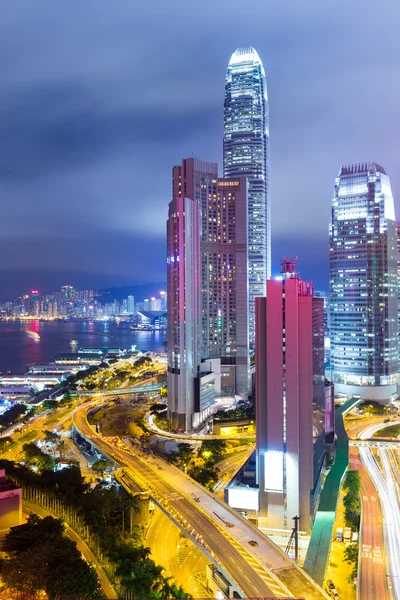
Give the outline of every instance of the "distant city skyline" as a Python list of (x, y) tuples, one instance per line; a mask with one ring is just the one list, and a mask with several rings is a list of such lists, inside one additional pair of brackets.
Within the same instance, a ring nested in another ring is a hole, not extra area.
[[(67, 281), (78, 287), (95, 288), (166, 280), (165, 249), (165, 223), (170, 187), (170, 165), (192, 155), (222, 164), (223, 80), (233, 47), (252, 45), (262, 58), (268, 79), (271, 125), (272, 265), (279, 264), (280, 256), (301, 256), (302, 279), (312, 279), (317, 289), (328, 289), (328, 225), (333, 181), (341, 165), (375, 159), (392, 174), (393, 196), (400, 198), (400, 181), (396, 161), (400, 125), (397, 113), (400, 91), (397, 81), (400, 44), (397, 29), (400, 7), (391, 1), (384, 11), (368, 12), (359, 0), (349, 5), (343, 1), (322, 7), (316, 0), (291, 5), (254, 3), (256, 17), (248, 21), (246, 7), (222, 0), (217, 5), (206, 2), (200, 15), (191, 8), (172, 12), (163, 4), (134, 6), (124, 0), (118, 13), (105, 6), (95, 12), (85, 2), (73, 10), (44, 1), (35, 6), (5, 4), (2, 14), (0, 52), (3, 57), (3, 92), (0, 107), (0, 192), (2, 199), (0, 238), (2, 296), (21, 295), (26, 287), (55, 288)], [(185, 49), (170, 43), (171, 37), (183, 41)]]

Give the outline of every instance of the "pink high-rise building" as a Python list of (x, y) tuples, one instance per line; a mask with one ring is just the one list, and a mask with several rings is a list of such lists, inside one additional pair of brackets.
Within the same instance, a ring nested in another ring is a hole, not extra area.
[(320, 486), (325, 453), (324, 410), (324, 343), (323, 298), (313, 298), (314, 288), (312, 283), (301, 280), (295, 270), (296, 260), (282, 260), (282, 280), (267, 280), (267, 296), (256, 298), (256, 412), (257, 434), (257, 477), (259, 488), (259, 526), (269, 530), (284, 530), (293, 528), (293, 517), (301, 516), (300, 530), (310, 532)]

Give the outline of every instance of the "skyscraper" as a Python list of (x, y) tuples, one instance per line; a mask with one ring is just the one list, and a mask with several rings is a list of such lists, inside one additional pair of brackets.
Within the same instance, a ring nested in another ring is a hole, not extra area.
[(218, 165), (191, 158), (182, 160), (182, 165), (173, 168), (173, 193), (178, 197), (186, 196), (198, 200), (201, 216), (200, 256), (201, 290), (201, 359), (221, 358), (222, 393), (247, 396), (249, 391), (248, 299), (247, 211), (247, 183), (245, 177), (217, 178)]
[(133, 295), (129, 295), (127, 299), (128, 305), (128, 314), (130, 315), (134, 315), (135, 313), (135, 302), (134, 297)]
[(330, 228), (331, 353), (331, 360), (335, 390), (348, 395), (359, 394), (362, 398), (388, 403), (396, 392), (396, 374), (398, 367), (398, 303), (397, 280), (397, 242), (394, 203), (389, 178), (382, 167), (374, 162), (342, 167), (336, 180), (332, 205), (332, 218)]
[(268, 529), (292, 529), (294, 516), (301, 516), (300, 529), (309, 533), (320, 488), (325, 452), (324, 410), (325, 404), (324, 373), (324, 321), (323, 298), (313, 298), (314, 288), (312, 283), (301, 281), (295, 270), (295, 260), (282, 260), (283, 281), (267, 280), (267, 296), (256, 298), (256, 396), (257, 474), (259, 489), (259, 526)]
[(254, 346), (254, 297), (265, 295), (266, 281), (271, 275), (271, 232), (269, 182), (269, 111), (265, 73), (262, 63), (256, 51), (251, 47), (237, 49), (232, 55), (227, 70), (225, 88), (224, 117), (223, 160), (224, 177), (233, 178), (246, 175), (248, 182), (248, 267), (249, 289), (249, 331), (250, 345)]
[(195, 399), (195, 381), (198, 374), (200, 362), (200, 292), (201, 288), (200, 277), (200, 212), (197, 200), (179, 196), (170, 202), (167, 226), (167, 280), (168, 308), (168, 329), (167, 333), (168, 351), (168, 368), (167, 372), (168, 392), (168, 417), (173, 427), (184, 431), (192, 429), (192, 416), (196, 412)]

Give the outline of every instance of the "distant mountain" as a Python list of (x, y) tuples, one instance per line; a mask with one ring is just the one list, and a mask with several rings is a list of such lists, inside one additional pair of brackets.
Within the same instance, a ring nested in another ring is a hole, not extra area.
[(133, 295), (135, 299), (135, 302), (142, 301), (147, 298), (154, 297), (159, 298), (160, 291), (166, 291), (166, 282), (156, 283), (149, 283), (141, 285), (137, 285), (118, 287), (107, 288), (98, 290), (100, 295), (97, 299), (101, 302), (111, 302), (116, 299), (120, 302), (129, 295)]

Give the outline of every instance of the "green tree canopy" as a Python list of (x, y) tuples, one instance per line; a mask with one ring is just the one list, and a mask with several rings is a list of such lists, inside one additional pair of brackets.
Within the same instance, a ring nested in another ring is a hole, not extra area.
[(186, 467), (189, 464), (193, 457), (194, 453), (193, 447), (190, 443), (182, 442), (177, 445), (180, 464)]
[(3, 413), (0, 417), (0, 427), (6, 428), (13, 424), (20, 419), (21, 416), (25, 414), (27, 410), (27, 406), (23, 404), (16, 404)]
[(26, 464), (31, 467), (36, 467), (40, 471), (54, 468), (54, 461), (52, 457), (45, 453), (41, 451), (35, 443), (31, 442), (23, 445), (23, 452), (24, 450)]
[(226, 452), (227, 444), (225, 440), (211, 439), (209, 440), (204, 440), (201, 445), (198, 451), (198, 455), (205, 460), (207, 465), (213, 465), (218, 462), (222, 460)]
[(356, 563), (358, 560), (359, 547), (358, 543), (353, 543), (348, 545), (345, 549), (344, 554), (344, 560), (349, 563)]
[(36, 515), (31, 515), (26, 524), (11, 529), (3, 543), (3, 550), (9, 556), (3, 561), (1, 571), (2, 579), (6, 585), (25, 593), (34, 593), (45, 591), (50, 600), (61, 597), (96, 598), (100, 593), (100, 585), (94, 568), (82, 559), (75, 543), (65, 536), (63, 524), (61, 520), (50, 517), (40, 518)]
[(61, 438), (60, 434), (57, 433), (50, 430), (44, 430), (44, 436), (45, 434), (44, 440), (49, 443), (57, 444)]
[(107, 468), (111, 467), (111, 463), (108, 460), (104, 459), (98, 459), (93, 463), (91, 467), (93, 471), (103, 474), (103, 473)]

